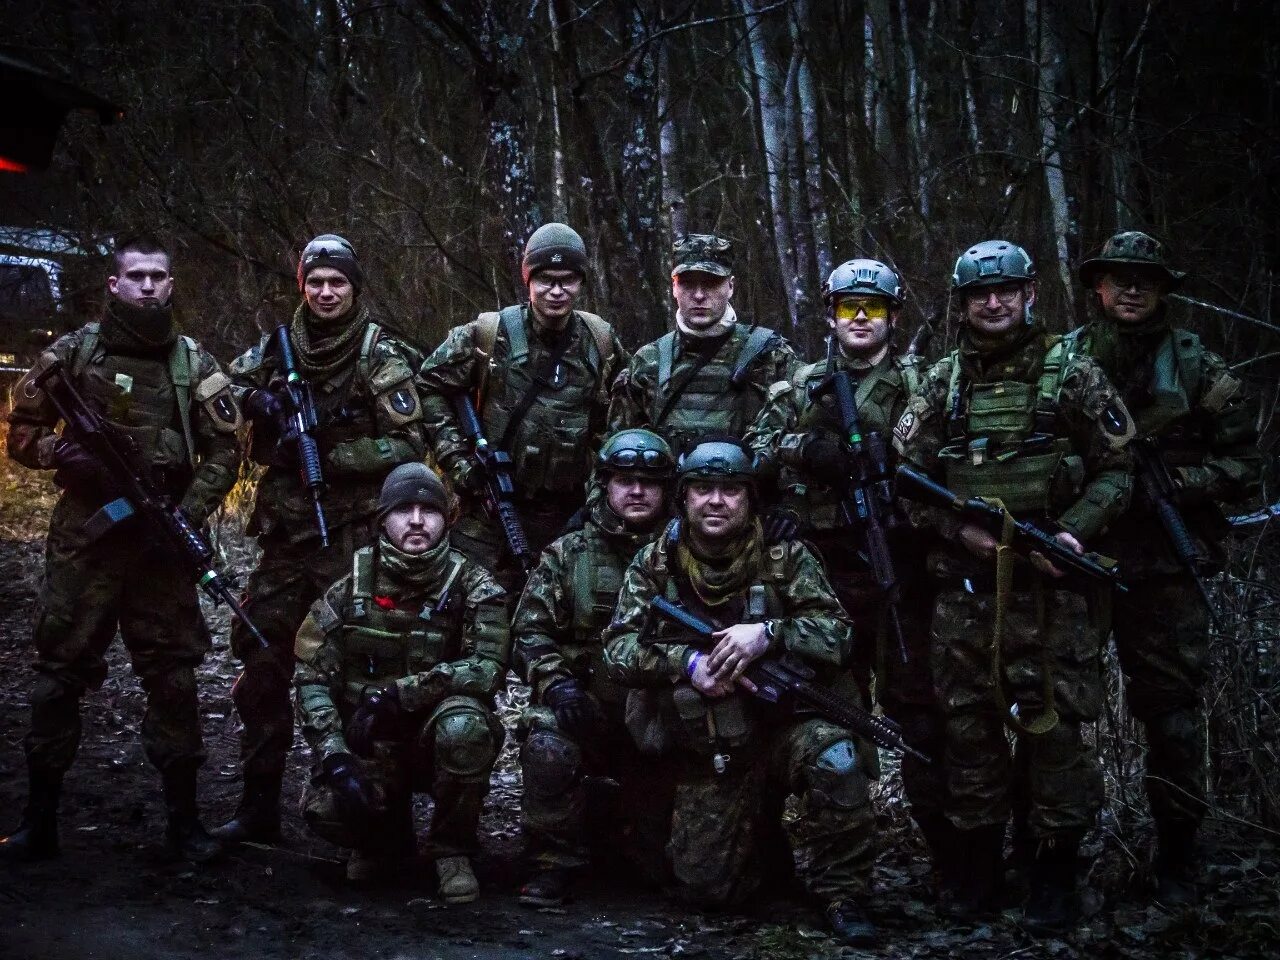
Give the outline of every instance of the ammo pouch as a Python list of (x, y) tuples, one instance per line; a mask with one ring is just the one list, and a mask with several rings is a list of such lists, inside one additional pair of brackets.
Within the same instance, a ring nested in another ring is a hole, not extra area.
[(748, 743), (756, 727), (753, 717), (748, 713), (743, 695), (737, 693), (714, 700), (704, 697), (690, 685), (681, 683), (670, 692), (676, 712), (675, 737), (677, 745), (700, 756), (711, 757), (726, 747), (739, 747)]
[(541, 491), (556, 493), (579, 493), (587, 464), (585, 439), (588, 435), (585, 421), (553, 424), (540, 418), (519, 432), (510, 452), (513, 460), (513, 475), (518, 478), (520, 491), (528, 495)]

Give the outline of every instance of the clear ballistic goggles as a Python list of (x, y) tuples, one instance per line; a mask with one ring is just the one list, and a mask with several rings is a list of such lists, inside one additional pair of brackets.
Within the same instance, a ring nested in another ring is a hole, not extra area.
[(967, 302), (970, 306), (978, 307), (987, 303), (993, 293), (1001, 304), (1007, 306), (1012, 305), (1023, 292), (1024, 286), (1020, 280), (993, 285), (989, 285), (965, 290), (964, 295)]

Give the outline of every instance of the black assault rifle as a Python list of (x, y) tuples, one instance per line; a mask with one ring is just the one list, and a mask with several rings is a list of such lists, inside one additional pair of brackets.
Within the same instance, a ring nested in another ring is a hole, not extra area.
[(1220, 624), (1205, 582), (1202, 567), (1206, 560), (1196, 543), (1175, 503), (1177, 488), (1155, 442), (1149, 437), (1140, 437), (1130, 444), (1138, 468), (1137, 475), (1147, 497), (1154, 507), (1177, 559), (1191, 574), (1214, 628), (1220, 630)]
[[(830, 722), (867, 738), (885, 749), (904, 752), (925, 763), (932, 763), (931, 758), (906, 743), (898, 726), (886, 717), (878, 716), (840, 697), (813, 681), (814, 672), (792, 656), (780, 658), (759, 658), (748, 666), (744, 675), (756, 688), (753, 695), (767, 702), (778, 704), (789, 698), (794, 704), (808, 707)], [(711, 638), (717, 627), (659, 595), (651, 603), (651, 610), (690, 632), (697, 638), (694, 646), (708, 651), (714, 644)]]
[(286, 411), (287, 427), (282, 433), (282, 439), (291, 440), (295, 447), (302, 485), (312, 499), (319, 533), (323, 547), (329, 547), (327, 523), (322, 501), (326, 488), (318, 445), (314, 435), (318, 425), (318, 418), (310, 385), (298, 371), (287, 324), (280, 324), (275, 332), (288, 407)]
[[(1094, 553), (1077, 554), (1051, 534), (1028, 522), (1010, 518), (1013, 530), (1012, 548), (1021, 556), (1026, 557), (1033, 552), (1040, 553), (1056, 567), (1075, 577), (1102, 582), (1122, 592), (1127, 589), (1120, 578), (1120, 571), (1113, 560)], [(1007, 516), (1002, 508), (983, 498), (963, 498), (903, 463), (897, 467), (897, 491), (901, 496), (953, 511), (965, 520), (999, 537)]]
[(462, 392), (451, 395), (450, 400), (465, 437), (472, 445), (474, 453), (484, 471), (486, 507), (500, 525), (510, 553), (527, 575), (533, 568), (537, 560), (530, 547), (514, 502), (514, 485), (511, 456), (506, 452), (492, 448), (486, 438), (475, 406), (469, 394)]
[(843, 438), (849, 449), (851, 470), (842, 504), (847, 520), (861, 538), (865, 557), (885, 602), (890, 625), (898, 646), (901, 660), (905, 665), (909, 658), (901, 626), (898, 608), (900, 589), (887, 534), (897, 521), (885, 440), (876, 432), (863, 433), (855, 396), (855, 385), (848, 371), (834, 369), (832, 362), (827, 376), (813, 389), (813, 401), (828, 393), (833, 396), (840, 421)]
[(84, 526), (91, 541), (133, 515), (138, 514), (171, 550), (193, 570), (198, 584), (215, 603), (223, 602), (265, 649), (268, 641), (245, 613), (229, 586), (213, 566), (213, 548), (186, 516), (158, 491), (146, 472), (138, 466), (138, 454), (132, 439), (118, 430), (88, 405), (66, 375), (61, 363), (56, 361), (32, 380), (35, 387), (44, 390), (73, 436), (101, 466), (118, 497), (101, 508)]

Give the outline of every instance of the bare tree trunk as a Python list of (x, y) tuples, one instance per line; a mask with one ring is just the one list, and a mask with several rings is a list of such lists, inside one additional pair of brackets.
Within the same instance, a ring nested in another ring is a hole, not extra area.
[(918, 207), (922, 218), (927, 221), (930, 216), (930, 203), (928, 191), (927, 160), (925, 146), (924, 98), (921, 79), (910, 37), (906, 0), (898, 0), (898, 10), (901, 39), (900, 45), (904, 60), (907, 86), (906, 93), (907, 114), (909, 119), (907, 141), (911, 147), (911, 161), (916, 180), (918, 195)]
[[(659, 153), (662, 183), (662, 206), (667, 227), (666, 234), (674, 240), (688, 232), (687, 217), (683, 180), (678, 162), (679, 150), (679, 139), (671, 94), (669, 41), (663, 44), (659, 52), (658, 81)], [(664, 245), (662, 254), (665, 273), (669, 274), (671, 265), (669, 261), (670, 252), (669, 245)]]
[(807, 220), (811, 225), (819, 288), (831, 271), (833, 256), (828, 215), (822, 189), (822, 155), (819, 132), (817, 99), (814, 92), (810, 52), (804, 45), (805, 28), (811, 21), (810, 0), (796, 0), (791, 22), (792, 28), (793, 55), (799, 58), (796, 87), (801, 124), (801, 150), (804, 166), (804, 193), (807, 203)]
[(547, 8), (553, 54), (549, 70), (551, 79), (550, 88), (550, 97), (552, 132), (552, 218), (562, 223), (569, 219), (563, 132), (560, 113), (559, 94), (561, 79), (558, 67), (561, 59), (560, 29), (554, 1), (548, 0)]

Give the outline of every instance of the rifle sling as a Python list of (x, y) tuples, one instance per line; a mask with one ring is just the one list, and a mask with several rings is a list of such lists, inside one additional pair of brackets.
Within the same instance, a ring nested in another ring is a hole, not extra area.
[(531, 377), (531, 383), (516, 405), (497, 445), (497, 449), (510, 453), (510, 444), (521, 424), (533, 405), (549, 385), (544, 374), (548, 368), (552, 374), (567, 350), (573, 338), (569, 330), (566, 330), (549, 354), (543, 372)]

